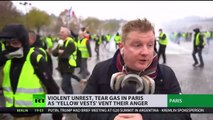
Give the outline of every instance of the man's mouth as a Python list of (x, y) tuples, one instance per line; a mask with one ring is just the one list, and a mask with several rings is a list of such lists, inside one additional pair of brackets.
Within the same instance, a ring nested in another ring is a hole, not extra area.
[(140, 61), (138, 62), (143, 64), (147, 62), (147, 61), (148, 60), (143, 59), (139, 60)]

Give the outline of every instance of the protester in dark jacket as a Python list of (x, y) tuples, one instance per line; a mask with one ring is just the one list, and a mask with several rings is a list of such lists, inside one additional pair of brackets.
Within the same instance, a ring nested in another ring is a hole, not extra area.
[[(7, 54), (5, 54), (5, 55), (7, 59), (0, 65), (4, 65), (4, 70), (3, 89), (4, 95), (6, 99), (6, 107), (8, 107), (25, 106), (26, 104), (19, 102), (18, 103), (19, 99), (33, 98), (33, 94), (39, 93), (35, 91), (33, 91), (35, 87), (40, 86), (39, 91), (40, 93), (51, 94), (59, 94), (59, 88), (56, 83), (52, 77), (48, 64), (42, 55), (40, 54), (35, 50), (30, 49), (28, 33), (24, 26), (20, 24), (9, 24), (4, 27), (0, 34), (0, 38), (4, 38), (5, 39), (7, 44), (6, 48)], [(14, 119), (28, 119), (39, 120), (40, 116), (40, 114), (29, 114), (25, 113), (21, 114), (16, 114), (12, 113)], [(53, 120), (61, 120), (62, 118), (62, 114), (60, 113), (55, 113), (57, 114), (53, 114)], [(8, 100), (8, 97), (13, 97), (13, 99), (12, 104), (10, 98)], [(28, 96), (26, 98), (20, 96), (24, 94)], [(29, 101), (27, 106), (32, 107), (32, 106)], [(29, 90), (29, 86), (34, 88)], [(8, 85), (11, 86), (8, 90)], [(24, 83), (25, 84), (20, 84), (20, 83)], [(34, 84), (32, 83), (36, 83), (36, 85)], [(25, 81), (28, 80), (28, 82)], [(19, 93), (21, 92), (22, 94)], [(13, 94), (12, 96), (10, 95)]]
[[(93, 71), (83, 92), (83, 94), (146, 94), (142, 91), (136, 91), (136, 84), (129, 84), (131, 83), (125, 84), (122, 88), (121, 85), (117, 91), (113, 88), (111, 84), (112, 76), (119, 72), (120, 72), (124, 75), (135, 74), (140, 77), (148, 77), (150, 81), (154, 81), (155, 87), (154, 94), (181, 94), (181, 89), (179, 83), (173, 71), (170, 67), (163, 65), (159, 65), (157, 55), (154, 51), (154, 29), (151, 23), (146, 19), (140, 20), (141, 19), (131, 21), (124, 25), (122, 29), (122, 41), (119, 50), (116, 51), (115, 55), (111, 59), (98, 63), (95, 67)], [(128, 117), (128, 120), (191, 120), (190, 115), (188, 114), (161, 114), (151, 113), (153, 114), (145, 113), (140, 114), (136, 113), (127, 114), (119, 113), (100, 113), (96, 114), (88, 113), (79, 113), (78, 116), (81, 120), (123, 120)], [(119, 75), (114, 78), (118, 79)]]
[[(58, 69), (62, 77), (62, 87), (63, 91), (67, 94), (73, 94), (73, 91), (70, 79), (71, 79), (72, 75), (74, 71), (74, 67), (69, 64), (69, 59), (71, 54), (73, 54), (76, 48), (76, 47), (73, 41), (70, 41), (73, 39), (69, 37), (70, 33), (69, 29), (65, 27), (61, 27), (59, 34), (60, 41), (59, 39), (58, 44), (58, 45), (52, 52), (53, 56), (58, 56)], [(61, 44), (60, 42), (61, 40)]]
[[(193, 45), (193, 51), (192, 55), (194, 60), (194, 62), (193, 66), (199, 65), (197, 66), (200, 67), (204, 67), (204, 63), (202, 55), (202, 50), (205, 44), (204, 42), (203, 35), (201, 33), (199, 28), (197, 28), (193, 30), (195, 32), (194, 36)], [(200, 64), (198, 65), (198, 61), (196, 55), (198, 53), (199, 60)]]
[(31, 48), (33, 47), (37, 51), (44, 56), (44, 57), (48, 63), (48, 67), (49, 67), (51, 71), (51, 75), (53, 72), (53, 66), (52, 59), (49, 53), (44, 49), (43, 48), (41, 39), (40, 41), (40, 37), (38, 34), (37, 36), (35, 32), (30, 30), (29, 32), (28, 30), (29, 40), (29, 44)]
[[(58, 69), (62, 77), (62, 89), (65, 93), (66, 94), (73, 94), (72, 84), (71, 79), (72, 78), (76, 79), (77, 81), (83, 84), (87, 81), (82, 80), (77, 76), (73, 74), (76, 66), (74, 66), (71, 64), (70, 63), (70, 56), (75, 54), (73, 53), (76, 51), (77, 43), (75, 44), (73, 39), (70, 37), (70, 33), (69, 29), (65, 27), (61, 27), (59, 34), (60, 41), (59, 39), (58, 45), (53, 51), (53, 56), (58, 56), (59, 59), (58, 64)], [(74, 64), (76, 64), (76, 60), (75, 63), (73, 60)]]

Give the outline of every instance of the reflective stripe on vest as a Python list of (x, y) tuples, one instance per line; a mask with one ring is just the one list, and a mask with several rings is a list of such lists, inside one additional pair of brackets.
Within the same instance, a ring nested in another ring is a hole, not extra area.
[[(159, 42), (161, 45), (167, 45), (168, 43), (168, 38), (167, 35), (165, 39), (160, 39)], [(162, 36), (166, 33), (161, 32), (160, 35), (160, 37), (164, 37)]]
[(5, 50), (5, 44), (2, 42), (0, 42), (1, 46), (1, 52)]
[[(43, 48), (39, 47), (40, 50), (46, 55), (44, 57), (46, 61), (48, 61), (48, 57), (46, 51)], [(35, 49), (35, 47), (31, 47), (32, 49)], [(38, 59), (38, 58), (37, 59)], [(38, 60), (37, 61), (38, 61)]]
[[(16, 90), (16, 92), (21, 93), (28, 93), (29, 94), (41, 92), (43, 91), (43, 88), (27, 89), (23, 88), (20, 88)], [(4, 88), (5, 92), (8, 91), (6, 92), (10, 92), (10, 87), (6, 87)]]
[(69, 61), (68, 62), (70, 63), (68, 64), (74, 67), (78, 66), (77, 65), (76, 61), (77, 57), (77, 43), (70, 37), (68, 37), (65, 43), (65, 48), (66, 48), (69, 42), (73, 42), (75, 46), (75, 50), (69, 57)]
[(89, 55), (86, 44), (87, 40), (85, 37), (83, 40), (79, 40), (78, 43), (78, 47), (81, 52), (81, 57), (84, 58), (88, 58), (89, 56)]
[[(16, 107), (27, 107), (32, 106), (32, 99), (31, 101), (19, 100), (15, 100)], [(11, 105), (9, 104), (13, 105), (13, 100), (11, 98), (5, 97), (6, 103), (6, 105)], [(9, 107), (11, 106), (7, 106), (5, 107)]]
[[(16, 91), (17, 92), (13, 93), (10, 80), (10, 76), (11, 60), (7, 60), (7, 61), (3, 69), (3, 75), (4, 73), (2, 86), (3, 88), (3, 92), (6, 99), (6, 107), (14, 107), (12, 106), (19, 107), (32, 107), (33, 94), (45, 94), (44, 90), (42, 86), (41, 82), (37, 76), (34, 72), (34, 69), (30, 60), (30, 55), (35, 51), (31, 48), (27, 55), (26, 59), (21, 70), (18, 82)], [(39, 54), (37, 57), (37, 60), (41, 60), (39, 59), (43, 56)]]

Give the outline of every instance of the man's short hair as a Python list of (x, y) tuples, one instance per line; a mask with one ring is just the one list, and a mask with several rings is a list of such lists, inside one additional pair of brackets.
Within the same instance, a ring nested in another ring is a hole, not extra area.
[(144, 19), (140, 20), (142, 19), (138, 19), (127, 22), (122, 28), (122, 33), (121, 38), (122, 36), (122, 40), (124, 43), (127, 38), (127, 36), (130, 32), (135, 31), (144, 32), (153, 31), (153, 35), (154, 33), (154, 27), (152, 23), (150, 21), (145, 18)]
[(60, 30), (60, 32), (63, 31), (67, 33), (69, 36), (71, 34), (70, 30), (66, 27), (61, 27)]

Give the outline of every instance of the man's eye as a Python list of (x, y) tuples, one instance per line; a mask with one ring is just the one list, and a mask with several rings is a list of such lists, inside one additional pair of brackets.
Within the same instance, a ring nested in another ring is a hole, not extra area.
[(153, 44), (149, 44), (146, 46), (151, 47), (153, 46)]
[(138, 44), (135, 44), (132, 46), (136, 47), (140, 47), (142, 45)]

